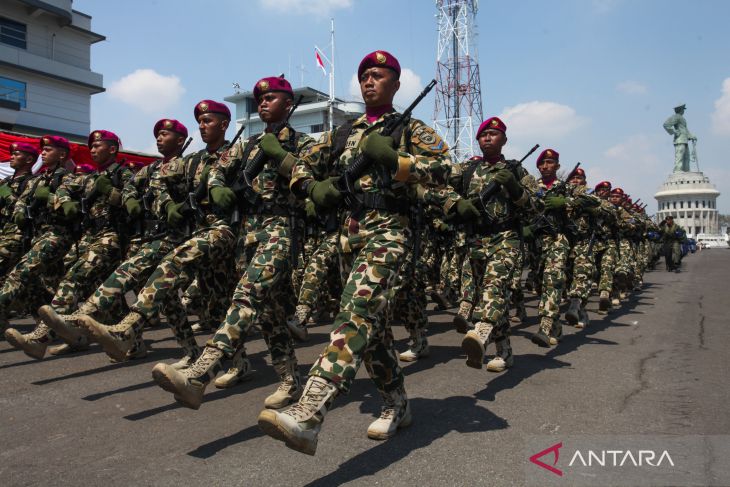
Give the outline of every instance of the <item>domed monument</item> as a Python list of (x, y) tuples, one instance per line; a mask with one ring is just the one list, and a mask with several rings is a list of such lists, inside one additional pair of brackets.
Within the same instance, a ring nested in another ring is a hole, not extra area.
[[(686, 106), (681, 105), (674, 108), (675, 114), (668, 118), (664, 124), (664, 129), (674, 138), (675, 156), (674, 170), (662, 185), (654, 196), (658, 203), (657, 219), (660, 221), (672, 214), (676, 223), (685, 229), (688, 237), (697, 239), (699, 235), (715, 237), (719, 235), (719, 217), (716, 201), (720, 193), (705, 175), (699, 169), (696, 150), (697, 138), (689, 132), (686, 120), (683, 116)], [(694, 163), (695, 171), (691, 170), (690, 163)], [(688, 145), (692, 142), (691, 151)]]

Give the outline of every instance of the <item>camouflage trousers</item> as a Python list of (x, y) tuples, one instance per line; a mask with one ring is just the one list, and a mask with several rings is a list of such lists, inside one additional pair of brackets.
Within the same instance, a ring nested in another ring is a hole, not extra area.
[(286, 318), (293, 310), (294, 297), (291, 287), (291, 264), (289, 253), (289, 238), (271, 237), (268, 241), (258, 243), (246, 269), (238, 283), (233, 294), (232, 302), (220, 326), (206, 345), (218, 348), (230, 357), (238, 350), (243, 348), (251, 326), (255, 324), (261, 325), (262, 333), (270, 351), (272, 361), (274, 365), (296, 360), (293, 340), (286, 324)]
[(38, 307), (48, 303), (52, 296), (48, 289), (49, 285), (55, 288), (63, 275), (63, 258), (71, 244), (69, 235), (62, 231), (56, 231), (51, 229), (34, 238), (31, 244), (31, 248), (8, 274), (0, 291), (0, 327), (6, 326), (6, 321), (11, 310), (29, 311), (34, 314)]
[(523, 246), (518, 253), (514, 265), (514, 269), (512, 272), (512, 277), (509, 283), (509, 289), (511, 305), (516, 309), (522, 307), (524, 310), (524, 293), (522, 287), (522, 272), (525, 260), (525, 253), (524, 244), (520, 244)]
[(478, 287), (481, 281), (481, 274), (475, 276), (475, 271), (478, 272), (480, 267), (479, 266), (475, 267), (472, 262), (472, 259), (466, 257), (462, 260), (461, 269), (461, 277), (460, 281), (461, 285), (460, 300), (467, 302), (473, 305), (476, 300), (476, 296), (479, 290)]
[(548, 317), (555, 319), (559, 318), (560, 312), (559, 307), (566, 279), (565, 269), (567, 264), (568, 255), (570, 251), (570, 245), (566, 235), (559, 233), (554, 237), (547, 235), (542, 236), (541, 266), (543, 270), (542, 283), (542, 293), (539, 305), (539, 316)]
[[(187, 314), (180, 300), (179, 292), (191, 283), (197, 277), (203, 296), (212, 296), (207, 302), (212, 317), (221, 313), (219, 305), (228, 301), (229, 276), (233, 267), (233, 249), (235, 242), (235, 236), (227, 224), (195, 231), (192, 237), (176, 247), (163, 258), (147, 280), (131, 309), (142, 315), (147, 323), (161, 311), (165, 314), (178, 342), (181, 343), (189, 341), (193, 331), (187, 319)], [(141, 329), (137, 329), (137, 334), (141, 333)], [(138, 322), (138, 327), (145, 324)]]
[(340, 235), (336, 232), (332, 232), (321, 239), (318, 245), (313, 251), (303, 273), (301, 285), (298, 289), (298, 304), (307, 306), (314, 311), (322, 301), (323, 291), (328, 291), (332, 298), (337, 296), (336, 290), (333, 290), (340, 278), (338, 267), (338, 239)]
[[(426, 292), (429, 270), (429, 266), (423, 253), (414, 265), (414, 252), (409, 252), (402, 265), (401, 269), (396, 278), (395, 285), (393, 286), (394, 298), (388, 307), (388, 322), (400, 321), (409, 333), (412, 350), (419, 350), (425, 345), (428, 322), (426, 311), (427, 299)], [(421, 242), (422, 248), (427, 246), (426, 242)]]
[(23, 236), (22, 232), (0, 233), (0, 279), (4, 278), (15, 266), (20, 260), (23, 255)]
[(348, 392), (362, 361), (380, 393), (389, 393), (403, 386), (403, 375), (394, 346), (393, 334), (386, 317), (388, 306), (394, 295), (394, 288), (406, 251), (405, 244), (392, 240), (392, 235), (377, 234), (358, 250), (341, 254), (342, 271), (348, 273), (340, 302), (340, 309), (333, 324), (329, 343), (311, 368), (310, 375), (323, 377), (332, 382), (343, 394)]
[(614, 270), (616, 257), (615, 252), (615, 243), (611, 240), (596, 240), (594, 244), (594, 251), (593, 255), (594, 261), (594, 267), (600, 271), (600, 275), (598, 281), (598, 292), (606, 291), (610, 294), (613, 288)]
[(115, 269), (86, 301), (88, 305), (93, 306), (93, 313), (103, 320), (109, 322), (116, 322), (127, 310), (125, 295), (128, 291), (137, 291), (147, 280), (165, 255), (174, 249), (174, 244), (167, 240), (156, 240), (134, 246), (135, 252), (131, 255)]
[(622, 238), (619, 245), (621, 251), (617, 253), (617, 259), (614, 274), (614, 280), (617, 285), (613, 287), (619, 290), (625, 290), (628, 286), (629, 280), (632, 278), (634, 270), (634, 258), (632, 246), (628, 239)]
[[(568, 296), (571, 298), (579, 298), (585, 303), (589, 297), (595, 269), (595, 265), (593, 255), (589, 255), (590, 238), (581, 238), (577, 239), (571, 250), (570, 257), (572, 264), (572, 280), (569, 287)], [(595, 242), (591, 251), (595, 251)]]
[(475, 323), (486, 323), (494, 326), (493, 338), (498, 338), (509, 335), (508, 311), (509, 307), (509, 290), (520, 254), (520, 242), (516, 232), (509, 230), (481, 238), (481, 246), (471, 249), (470, 260), (473, 275), (475, 280), (479, 280), (481, 291), (480, 297), (474, 308), (473, 319)]

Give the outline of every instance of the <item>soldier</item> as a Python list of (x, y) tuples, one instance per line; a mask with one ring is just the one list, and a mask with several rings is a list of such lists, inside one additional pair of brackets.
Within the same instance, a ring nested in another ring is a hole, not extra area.
[[(73, 223), (66, 218), (70, 215), (57, 204), (56, 191), (66, 177), (70, 177), (64, 166), (67, 162), (70, 152), (70, 146), (66, 138), (55, 136), (43, 136), (40, 141), (42, 160), (44, 170), (33, 176), (16, 201), (12, 218), (13, 222), (31, 237), (30, 248), (7, 276), (0, 291), (0, 329), (5, 329), (11, 309), (24, 305), (33, 315), (39, 306), (49, 301), (52, 295), (48, 288), (55, 289), (64, 272), (63, 259), (72, 242), (70, 228)], [(19, 340), (34, 339), (30, 336), (25, 337), (15, 329), (7, 329), (4, 336), (13, 344)], [(39, 339), (48, 340), (43, 328), (36, 330)]]
[(406, 252), (406, 242), (409, 232), (407, 191), (414, 183), (430, 181), (431, 170), (449, 163), (446, 145), (433, 130), (418, 120), (411, 119), (407, 125), (399, 124), (390, 137), (378, 133), (383, 125), (394, 121), (393, 98), (400, 86), (400, 65), (395, 57), (384, 51), (376, 51), (365, 56), (358, 67), (358, 77), (367, 112), (340, 133), (347, 134), (342, 153), (332, 150), (339, 147), (329, 131), (295, 164), (290, 187), (301, 199), (309, 196), (317, 206), (334, 208), (340, 205), (345, 196), (335, 186), (335, 181), (361, 153), (373, 163), (352, 183), (353, 193), (347, 193), (347, 202), (350, 206), (341, 228), (339, 241), (343, 270), (349, 273), (342, 295), (339, 311), (330, 334), (330, 342), (310, 370), (310, 376), (299, 401), (285, 411), (266, 409), (260, 413), (258, 423), (265, 433), (299, 451), (313, 455), (317, 446), (317, 437), (326, 414), (338, 393), (347, 393), (363, 360), (385, 403), (381, 415), (368, 429), (368, 437), (376, 439), (386, 439), (411, 422), (410, 408), (403, 383), (403, 376), (393, 344), (392, 332), (386, 321), (386, 313), (398, 272)]
[[(119, 320), (126, 305), (124, 295), (144, 284), (164, 256), (183, 240), (179, 228), (164, 226), (163, 215), (153, 212), (156, 195), (150, 181), (159, 176), (160, 169), (178, 158), (188, 133), (184, 125), (174, 119), (161, 119), (154, 125), (153, 133), (157, 141), (157, 149), (164, 156), (139, 170), (123, 189), (122, 200), (132, 225), (142, 227), (135, 251), (110, 274), (96, 291), (71, 314), (60, 314), (51, 306), (43, 306), (38, 312), (45, 322), (61, 336), (71, 337), (81, 335), (83, 330), (78, 327), (77, 318), (81, 315), (91, 315), (107, 322)], [(188, 356), (192, 354), (191, 350), (197, 349), (192, 333), (177, 333), (182, 328), (177, 324), (187, 319), (184, 314), (175, 314), (176, 309), (169, 309), (168, 321), (176, 332), (176, 339)], [(136, 345), (126, 354), (125, 359), (140, 358), (146, 355), (144, 343), (139, 336)]]
[(635, 227), (632, 217), (624, 207), (627, 196), (621, 187), (616, 187), (611, 190), (609, 200), (614, 207), (617, 215), (616, 221), (617, 246), (617, 258), (614, 273), (614, 282), (611, 303), (614, 306), (619, 306), (622, 295), (626, 296), (633, 270), (632, 267), (632, 250), (629, 238), (633, 232)]
[(610, 181), (602, 181), (595, 186), (594, 193), (601, 200), (600, 207), (592, 209), (595, 225), (594, 243), (593, 252), (595, 265), (599, 272), (598, 285), (597, 289), (599, 293), (599, 314), (606, 314), (610, 308), (613, 285), (617, 243), (617, 214), (615, 209), (609, 201), (609, 197), (612, 187)]
[[(204, 100), (195, 105), (194, 115), (198, 123), (202, 140), (206, 143), (206, 148), (182, 158), (177, 158), (160, 167), (158, 176), (151, 181), (155, 195), (155, 214), (166, 215), (167, 224), (184, 232), (184, 241), (167, 254), (152, 273), (128, 313), (118, 324), (107, 326), (88, 315), (79, 315), (77, 320), (113, 359), (122, 361), (139, 342), (144, 326), (163, 309), (170, 319), (178, 339), (185, 337), (186, 346), (184, 359), (176, 363), (176, 367), (188, 366), (198, 358), (199, 349), (191, 337), (192, 332), (177, 292), (189, 285), (194, 278), (198, 278), (211, 314), (220, 313), (220, 306), (227, 301), (233, 248), (235, 237), (229, 225), (230, 212), (212, 203), (207, 197), (207, 184), (209, 171), (227, 149), (228, 144), (224, 137), (232, 115), (226, 105), (212, 100)], [(209, 296), (216, 296), (222, 301), (217, 301)]]
[(661, 236), (664, 246), (664, 252), (667, 262), (667, 271), (678, 273), (680, 272), (680, 254), (681, 256), (680, 242), (682, 238), (682, 229), (674, 223), (674, 216), (669, 214), (659, 225), (661, 232)]
[(23, 255), (24, 245), (29, 245), (29, 241), (24, 242), (24, 235), (33, 236), (30, 234), (12, 220), (16, 202), (32, 178), (32, 168), (39, 155), (39, 149), (32, 144), (21, 142), (10, 143), (9, 151), (11, 155), (10, 166), (14, 172), (12, 176), (3, 180), (0, 186), (0, 279), (4, 278), (7, 273), (15, 266)]
[[(253, 90), (261, 119), (268, 125), (265, 132), (233, 146), (210, 172), (209, 187), (212, 200), (219, 207), (228, 208), (238, 205), (238, 196), (245, 201), (245, 237), (251, 259), (233, 294), (233, 300), (217, 331), (208, 341), (200, 357), (188, 369), (176, 370), (166, 364), (158, 364), (153, 371), (153, 377), (162, 388), (175, 394), (175, 398), (186, 407), (199, 409), (206, 386), (214, 376), (216, 366), (223, 358), (238, 353), (245, 357), (244, 342), (253, 323), (259, 323), (270, 352), (273, 365), (281, 380), (277, 390), (265, 399), (265, 408), (283, 408), (300, 395), (301, 387), (293, 341), (286, 324), (287, 311), (285, 305), (292, 302), (291, 273), (296, 264), (291, 258), (296, 252), (298, 234), (291, 218), (296, 200), (287, 188), (296, 154), (305, 152), (314, 141), (307, 136), (297, 133), (288, 123), (288, 114), (292, 106), (293, 92), (288, 81), (281, 77), (268, 77), (258, 81)], [(250, 188), (243, 188), (240, 196), (234, 190), (241, 175), (252, 178)], [(266, 167), (254, 168), (253, 163), (262, 151)]]
[(594, 255), (596, 226), (594, 219), (592, 209), (600, 206), (600, 201), (598, 197), (586, 193), (586, 178), (584, 170), (579, 167), (568, 182), (575, 187), (573, 204), (568, 211), (568, 217), (575, 228), (569, 258), (572, 263), (572, 278), (568, 291), (570, 306), (565, 316), (568, 323), (580, 329), (588, 325), (589, 319), (585, 308), (590, 294), (591, 285), (595, 269)]
[[(480, 208), (476, 215), (472, 214), (469, 200), (460, 202), (457, 210), (460, 216), (474, 219), (467, 234), (468, 259), (474, 281), (481, 289), (474, 311), (475, 321), (474, 329), (467, 331), (462, 343), (462, 348), (467, 356), (466, 366), (482, 369), (486, 348), (492, 341), (496, 345), (496, 355), (487, 364), (487, 371), (500, 372), (512, 366), (514, 359), (509, 338), (509, 288), (514, 272), (520, 272), (516, 267), (521, 251), (521, 243), (519, 218), (534, 210), (534, 195), (535, 181), (517, 161), (507, 161), (501, 151), (507, 141), (506, 125), (496, 116), (482, 122), (477, 132), (477, 138), (483, 156), (473, 171), (465, 197), (478, 200)], [(463, 174), (456, 167), (449, 182), (455, 187), (463, 186)]]
[[(69, 314), (78, 306), (78, 302), (86, 299), (110, 272), (116, 267), (122, 256), (122, 244), (120, 240), (122, 203), (122, 189), (132, 176), (131, 171), (117, 162), (116, 157), (121, 143), (116, 134), (105, 130), (96, 130), (89, 135), (88, 144), (92, 158), (98, 167), (98, 172), (85, 177), (67, 179), (57, 190), (57, 203), (70, 209), (70, 215), (80, 210), (84, 216), (82, 236), (78, 244), (78, 259), (69, 267), (52, 300), (50, 305), (58, 314)], [(88, 348), (88, 339), (78, 329), (53, 329), (55, 322), (39, 323), (34, 331), (29, 334), (33, 339), (16, 340), (14, 344), (36, 359), (44, 358), (46, 344), (58, 336), (70, 346), (60, 349), (65, 353)], [(40, 335), (44, 330), (49, 340), (44, 340)], [(81, 203), (75, 200), (77, 194), (81, 196)]]
[(538, 195), (542, 198), (546, 214), (541, 219), (542, 224), (529, 228), (528, 232), (532, 232), (540, 241), (540, 267), (542, 271), (542, 293), (539, 305), (539, 314), (541, 318), (538, 331), (532, 335), (532, 342), (542, 347), (556, 346), (562, 333), (562, 327), (559, 320), (560, 312), (559, 307), (566, 280), (565, 270), (570, 249), (570, 245), (566, 231), (566, 208), (571, 201), (565, 190), (562, 195), (553, 188), (560, 187), (567, 189), (561, 180), (557, 179), (557, 172), (560, 167), (559, 160), (559, 153), (553, 149), (545, 149), (538, 157), (536, 163), (542, 177), (538, 181)]

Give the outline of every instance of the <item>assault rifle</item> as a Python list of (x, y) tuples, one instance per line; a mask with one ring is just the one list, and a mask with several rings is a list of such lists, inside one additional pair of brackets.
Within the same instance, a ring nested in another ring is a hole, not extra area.
[[(373, 163), (364, 153), (360, 153), (339, 178), (335, 182), (334, 186), (344, 197), (345, 203), (354, 213), (362, 209), (362, 204), (359, 199), (355, 196), (355, 183), (369, 170)], [(400, 125), (405, 125), (410, 121), (411, 113), (415, 108), (428, 94), (437, 83), (435, 79), (433, 79), (404, 112), (396, 117), (392, 117), (387, 119), (381, 132), (382, 136), (390, 136)]]
[[(558, 233), (559, 228), (557, 224), (555, 215), (548, 211), (540, 215), (534, 219), (531, 225), (534, 233), (545, 232), (554, 238)], [(544, 196), (557, 195), (565, 196), (568, 182), (576, 173), (581, 164), (579, 161), (568, 175), (560, 182), (549, 189)]]
[(191, 143), (192, 143), (193, 139), (192, 137), (188, 137), (188, 138), (182, 147), (178, 154), (178, 157), (182, 157), (185, 151)]
[[(484, 189), (478, 194), (479, 209), (485, 212), (488, 204), (493, 197), (500, 191), (501, 185), (495, 181), (490, 181)], [(512, 162), (507, 162), (509, 168), (518, 180), (519, 176), (517, 170), (526, 159), (539, 148), (539, 144), (535, 144), (528, 152), (525, 156), (516, 163)]]
[[(243, 205), (251, 207), (256, 206), (260, 203), (260, 195), (253, 188), (253, 181), (263, 170), (268, 160), (264, 152), (260, 149), (251, 160), (243, 161), (234, 181), (231, 188), (236, 195), (237, 203), (232, 215), (231, 220), (232, 226), (240, 221), (241, 205), (237, 202), (243, 200)], [(291, 117), (302, 101), (303, 95), (300, 95), (295, 103), (289, 111), (285, 119), (275, 124), (271, 130), (271, 134), (278, 135), (287, 125)]]

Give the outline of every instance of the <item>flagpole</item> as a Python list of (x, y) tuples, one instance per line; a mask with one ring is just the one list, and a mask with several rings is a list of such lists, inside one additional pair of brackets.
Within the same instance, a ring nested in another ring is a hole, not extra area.
[(334, 20), (335, 19), (331, 18), (331, 40), (330, 77), (329, 81), (330, 87), (329, 108), (329, 130), (332, 131), (334, 126), (333, 115), (334, 117), (335, 84), (334, 74), (335, 68), (335, 49), (334, 26)]

